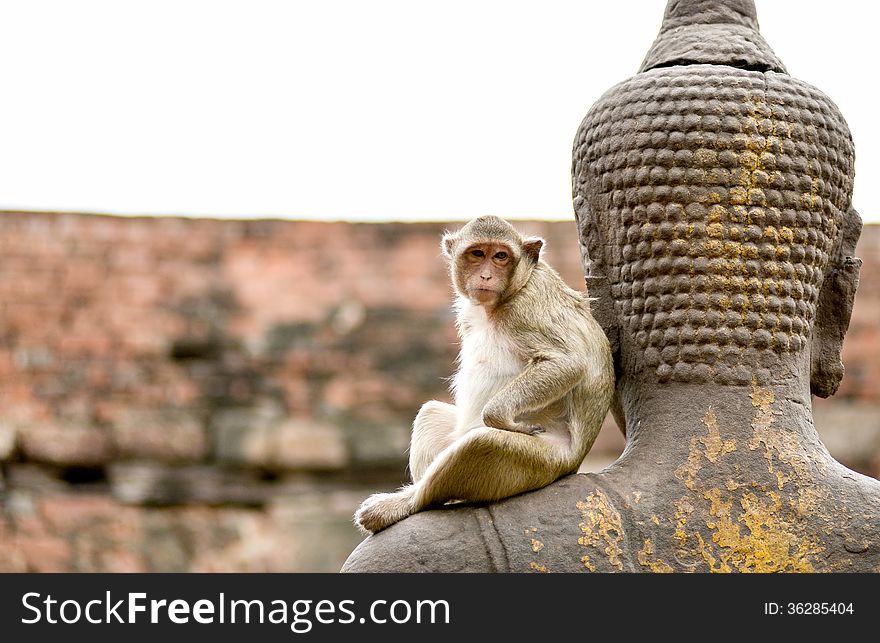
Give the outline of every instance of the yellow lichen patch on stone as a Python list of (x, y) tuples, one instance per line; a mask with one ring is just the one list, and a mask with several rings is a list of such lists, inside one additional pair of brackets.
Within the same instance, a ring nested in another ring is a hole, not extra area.
[(675, 502), (675, 514), (676, 528), (674, 536), (678, 543), (680, 550), (684, 548), (687, 542), (688, 536), (684, 529), (690, 515), (693, 512), (694, 508), (688, 496), (683, 496)]
[(632, 494), (634, 503), (638, 504), (640, 502), (642, 493), (641, 491), (634, 491)]
[[(716, 487), (703, 492), (703, 498), (709, 502), (706, 526), (712, 534), (711, 542), (706, 542), (698, 530), (692, 532), (697, 544), (695, 548), (713, 573), (742, 572), (815, 572), (811, 558), (825, 550), (813, 536), (798, 534), (795, 524), (788, 521), (779, 494), (773, 491), (760, 492), (744, 491), (738, 499)], [(681, 536), (677, 530), (676, 537), (683, 544), (689, 535)], [(734, 512), (734, 507), (738, 503), (740, 510), (738, 517)], [(684, 519), (678, 529), (684, 533)]]
[(638, 551), (637, 555), (640, 565), (647, 567), (654, 573), (672, 573), (674, 569), (661, 559), (650, 560), (650, 556), (654, 554), (653, 544), (651, 538), (646, 538), (642, 549)]
[(585, 555), (580, 559), (585, 568), (592, 572), (596, 571), (595, 567), (592, 563), (589, 555)]
[(746, 136), (746, 149), (739, 153), (738, 161), (745, 171), (745, 175), (740, 181), (747, 192), (748, 204), (768, 207), (767, 199), (762, 188), (777, 183), (778, 170), (768, 170), (763, 162), (772, 152), (774, 145), (782, 146), (777, 130), (777, 121), (773, 116), (773, 111), (763, 96), (751, 95), (746, 99), (752, 103), (748, 116), (749, 129), (761, 136)]
[(707, 564), (711, 573), (732, 573), (730, 568), (725, 562), (718, 563), (713, 555), (712, 556), (711, 550), (707, 545), (699, 532), (694, 532), (698, 543), (697, 546), (697, 551)]
[(819, 195), (819, 186), (817, 178), (813, 177), (811, 180), (810, 188), (808, 192), (801, 193), (801, 203), (804, 208), (811, 210), (820, 209), (823, 201)]
[(705, 448), (705, 456), (710, 462), (715, 463), (719, 457), (736, 450), (736, 444), (735, 440), (722, 440), (721, 438), (716, 416), (713, 409), (710, 408), (703, 420), (704, 423), (708, 430), (708, 435), (699, 439), (703, 444)]
[(651, 522), (655, 524), (655, 525), (659, 525), (660, 524), (660, 520), (659, 519), (656, 515), (652, 515), (650, 518)]
[[(687, 461), (676, 469), (675, 473), (676, 477), (683, 481), (686, 487), (691, 490), (695, 490), (695, 479), (701, 467), (701, 457), (705, 457), (710, 463), (716, 463), (720, 457), (736, 450), (736, 440), (722, 440), (714, 409), (710, 408), (703, 418), (703, 422), (707, 429), (707, 434), (703, 436), (695, 436), (691, 438), (689, 452)], [(704, 446), (702, 452), (698, 447), (699, 443)]]
[(547, 568), (543, 565), (539, 564), (535, 562), (530, 562), (529, 567), (533, 570), (540, 573), (548, 573), (548, 572)]
[(694, 531), (694, 536), (697, 540), (696, 551), (703, 559), (709, 567), (710, 571), (714, 573), (715, 571), (715, 558), (706, 550), (705, 543), (701, 535), (698, 531)]
[(594, 547), (606, 555), (610, 564), (618, 569), (623, 569), (620, 557), (623, 552), (621, 547), (624, 537), (620, 515), (610, 504), (607, 497), (600, 489), (593, 493), (589, 494), (585, 500), (575, 503), (584, 520), (578, 524), (583, 535), (577, 540), (579, 544), (588, 547)]
[(731, 187), (728, 192), (729, 202), (733, 205), (741, 205), (746, 203), (748, 195), (746, 189), (742, 187)]
[(531, 545), (532, 551), (536, 553), (543, 549), (544, 545), (542, 542), (536, 539), (531, 539)]
[[(796, 438), (792, 433), (784, 429), (774, 430), (775, 415), (771, 407), (775, 400), (774, 393), (760, 387), (753, 381), (753, 389), (750, 395), (752, 404), (757, 411), (751, 425), (753, 433), (748, 443), (749, 450), (756, 450), (763, 444), (769, 472), (776, 476), (778, 489), (782, 490), (787, 483), (795, 477), (802, 483), (811, 483), (812, 479), (805, 458), (799, 453), (800, 449)], [(791, 470), (790, 474), (780, 469), (780, 464), (786, 464)]]
[[(803, 536), (796, 533), (793, 525), (786, 521), (781, 500), (777, 493), (770, 491), (761, 496), (745, 491), (739, 501), (742, 511), (737, 522), (731, 515), (731, 504), (719, 505), (718, 526), (711, 539), (721, 548), (718, 552), (721, 561), (741, 572), (815, 572), (811, 557), (824, 551), (813, 536)], [(744, 525), (747, 532), (740, 530), (740, 524)]]
[(694, 480), (700, 468), (700, 454), (696, 447), (698, 438), (695, 437), (691, 439), (691, 447), (688, 456), (687, 461), (675, 470), (675, 476), (681, 480), (688, 489), (695, 490), (695, 485)]
[[(775, 426), (774, 394), (754, 383), (750, 398), (756, 413), (751, 425), (753, 433), (747, 447), (753, 451), (763, 446), (769, 472), (777, 484), (760, 484), (760, 480), (727, 479), (720, 487), (702, 483), (698, 477), (705, 457), (707, 462), (714, 464), (737, 447), (733, 441), (724, 441), (715, 413), (710, 410), (703, 419), (708, 434), (691, 438), (687, 461), (676, 470), (676, 475), (690, 492), (675, 502), (675, 531), (673, 536), (677, 547), (676, 560), (702, 560), (711, 572), (813, 572), (817, 554), (825, 551), (815, 534), (803, 532), (800, 521), (803, 517), (816, 514), (821, 499), (809, 473), (808, 463), (791, 434)], [(784, 500), (779, 492), (794, 478), (801, 484), (797, 493)]]
[[(797, 496), (789, 499), (789, 503), (791, 507), (799, 517), (803, 518), (816, 515), (821, 495), (814, 486), (803, 486), (797, 490)], [(823, 519), (826, 516), (818, 516)]]
[[(732, 504), (731, 498), (722, 498), (722, 491), (717, 488), (707, 490), (703, 493), (703, 497), (710, 502), (709, 514), (713, 516), (722, 516), (729, 515)], [(715, 526), (710, 523), (706, 523), (711, 528)]]
[(719, 239), (723, 238), (724, 230), (722, 223), (719, 222), (715, 223), (711, 223), (706, 226), (706, 235), (710, 238), (714, 238)]
[(756, 381), (753, 381), (753, 389), (750, 398), (754, 407), (762, 411), (766, 414), (770, 413), (770, 407), (775, 400), (775, 394), (770, 390), (757, 386)]

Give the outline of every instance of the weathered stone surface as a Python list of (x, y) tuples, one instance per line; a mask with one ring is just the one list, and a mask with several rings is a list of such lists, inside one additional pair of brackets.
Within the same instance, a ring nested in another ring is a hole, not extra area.
[(758, 23), (754, 3), (750, 0), (727, 0), (723, 2), (712, 0), (688, 0), (687, 2), (668, 3), (664, 18), (664, 27), (651, 47), (639, 70), (643, 71), (662, 66), (673, 66), (683, 64), (721, 64), (760, 70), (770, 70), (785, 73), (785, 67), (758, 31)]
[(9, 488), (37, 493), (57, 493), (70, 492), (71, 485), (59, 476), (59, 468), (42, 464), (12, 462), (5, 465)]
[(208, 444), (205, 434), (203, 414), (198, 411), (187, 411), (174, 409), (127, 410), (121, 413), (116, 419), (112, 427), (111, 436), (120, 458), (147, 459), (154, 459), (162, 461), (175, 461), (200, 460), (208, 454)]
[(262, 509), (235, 506), (182, 506), (166, 508), (129, 506), (100, 493), (44, 492), (38, 495), (16, 491), (5, 498), (4, 520), (0, 520), (0, 572), (44, 571), (167, 572), (192, 571), (324, 571), (338, 569), (360, 537), (349, 523), (351, 513), (366, 488), (337, 489), (303, 481), (289, 488), (296, 495), (275, 497)]
[[(858, 280), (859, 261), (853, 255), (862, 222), (852, 208), (853, 150), (850, 133), (835, 105), (818, 90), (789, 76), (759, 34), (751, 0), (671, 0), (658, 38), (637, 75), (611, 89), (588, 112), (575, 139), (573, 171), (574, 204), (591, 295), (598, 298), (596, 315), (611, 340), (627, 427), (627, 448), (614, 465), (596, 474), (570, 476), (543, 489), (480, 508), (460, 507), (417, 514), (362, 542), (342, 568), (346, 571), (536, 571), (747, 572), (880, 571), (880, 481), (855, 473), (835, 461), (821, 443), (812, 420), (810, 391), (826, 396), (836, 390), (841, 378), (840, 353)], [(445, 529), (452, 528), (467, 551), (451, 549)]]
[(268, 461), (270, 466), (286, 469), (338, 469), (344, 467), (349, 460), (343, 432), (337, 426), (305, 420), (286, 420), (276, 429), (271, 437)]
[[(818, 443), (797, 444), (792, 427), (784, 422), (785, 415), (805, 417), (796, 403), (774, 398), (768, 391), (757, 388), (745, 419), (738, 396), (712, 400), (711, 414), (702, 396), (692, 394), (671, 400), (654, 397), (655, 409), (682, 419), (703, 413), (699, 428), (686, 421), (661, 426), (665, 436), (639, 436), (647, 444), (633, 449), (616, 464), (600, 473), (571, 475), (541, 490), (482, 507), (462, 506), (419, 513), (365, 540), (350, 556), (342, 571), (359, 572), (471, 571), (550, 572), (664, 572), (677, 571), (746, 572), (873, 571), (880, 562), (876, 540), (880, 498), (864, 492), (879, 483), (844, 468), (818, 449)], [(658, 449), (666, 439), (681, 442), (681, 449)], [(641, 453), (651, 453), (651, 466), (641, 460)], [(643, 417), (664, 417), (654, 412)]]
[(337, 469), (346, 465), (348, 457), (344, 434), (338, 426), (311, 420), (282, 419), (278, 416), (262, 414), (247, 410), (238, 409), (225, 412), (214, 420), (217, 458), (222, 462), (271, 469)]
[(408, 447), (411, 433), (411, 426), (399, 421), (385, 425), (367, 425), (350, 435), (350, 442), (352, 446), (352, 458), (358, 464), (371, 466), (399, 463), (398, 454), (405, 453)]
[(487, 542), (482, 538), (492, 517), (485, 509), (461, 506), (418, 513), (363, 541), (351, 554), (342, 568), (343, 572), (475, 572), (507, 571), (508, 565), (502, 554), (493, 545), (500, 540), (496, 536)]
[(271, 437), (281, 420), (280, 410), (274, 409), (233, 408), (221, 411), (215, 414), (211, 424), (215, 442), (214, 448), (217, 459), (223, 463), (264, 466), (267, 462), (272, 446)]
[[(807, 346), (825, 270), (839, 245), (852, 186), (853, 152), (849, 134), (834, 105), (817, 91), (782, 74), (756, 72), (715, 65), (684, 65), (647, 71), (618, 86), (595, 105), (582, 125), (575, 152), (576, 208), (585, 227), (583, 240), (598, 271), (602, 265), (617, 319), (640, 353), (643, 367), (655, 370), (659, 382), (712, 381), (719, 384), (769, 383), (785, 357)], [(809, 149), (824, 140), (819, 162)], [(822, 115), (823, 127), (814, 123), (814, 114)], [(614, 245), (605, 250), (601, 245), (607, 237)], [(829, 159), (838, 159), (840, 167), (833, 167)], [(659, 135), (663, 143), (651, 143)]]
[[(862, 227), (861, 219), (854, 209), (850, 209), (849, 216), (845, 218), (832, 265), (825, 278), (817, 306), (811, 346), (811, 392), (815, 395), (824, 398), (834, 394), (839, 388), (844, 372), (844, 366), (841, 358), (843, 342), (852, 313), (862, 261), (855, 256), (856, 246)], [(847, 323), (838, 323), (842, 318)]]
[(148, 462), (134, 463), (113, 463), (109, 468), (109, 480), (113, 495), (119, 501), (131, 504), (170, 505), (188, 503), (216, 505), (227, 504), (237, 504), (256, 506), (264, 504), (271, 495), (279, 491), (275, 486), (265, 484), (259, 470), (241, 469), (228, 469), (203, 465), (171, 466)]
[(113, 456), (112, 444), (106, 432), (99, 427), (63, 423), (30, 424), (19, 428), (19, 437), (22, 451), (25, 456), (35, 461), (74, 466), (96, 466), (106, 464)]

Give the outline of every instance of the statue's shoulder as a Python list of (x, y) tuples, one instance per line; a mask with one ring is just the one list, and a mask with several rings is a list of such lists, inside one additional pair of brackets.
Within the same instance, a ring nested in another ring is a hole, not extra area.
[(483, 538), (481, 523), (489, 512), (484, 508), (462, 505), (454, 507), (419, 512), (367, 538), (350, 554), (341, 571), (350, 573), (473, 572), (488, 572), (497, 571), (492, 562), (492, 555)]
[(342, 572), (543, 572), (633, 571), (627, 534), (632, 529), (629, 503), (617, 495), (600, 474), (578, 475), (567, 476), (541, 489), (484, 505), (457, 505), (417, 513), (366, 539), (351, 554), (343, 567)]

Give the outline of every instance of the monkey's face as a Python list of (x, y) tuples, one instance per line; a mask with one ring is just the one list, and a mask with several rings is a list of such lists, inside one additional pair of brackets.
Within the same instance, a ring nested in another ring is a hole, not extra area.
[(496, 305), (507, 288), (511, 274), (516, 264), (516, 259), (510, 247), (502, 243), (478, 243), (468, 246), (461, 254), (457, 262), (458, 274), (457, 284), (462, 292), (475, 304), (491, 307)]

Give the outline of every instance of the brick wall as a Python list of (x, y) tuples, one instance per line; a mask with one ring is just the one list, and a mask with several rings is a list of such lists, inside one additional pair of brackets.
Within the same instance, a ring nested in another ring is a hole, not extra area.
[[(437, 245), (445, 224), (371, 224), (116, 217), (67, 214), (4, 213), (0, 221), (0, 570), (335, 570), (360, 538), (349, 523), (353, 508), (366, 493), (398, 485), (405, 477), (404, 455), (412, 416), (425, 399), (447, 397), (444, 379), (452, 372), (456, 348), (448, 282)], [(847, 376), (836, 399), (816, 404), (817, 422), (830, 449), (849, 465), (876, 476), (880, 470), (880, 279), (880, 229), (867, 226), (858, 250), (866, 262), (845, 357)], [(521, 229), (548, 239), (548, 259), (574, 288), (583, 283), (573, 222), (521, 222)], [(623, 444), (613, 425), (604, 429), (587, 465), (596, 468), (613, 460)]]

